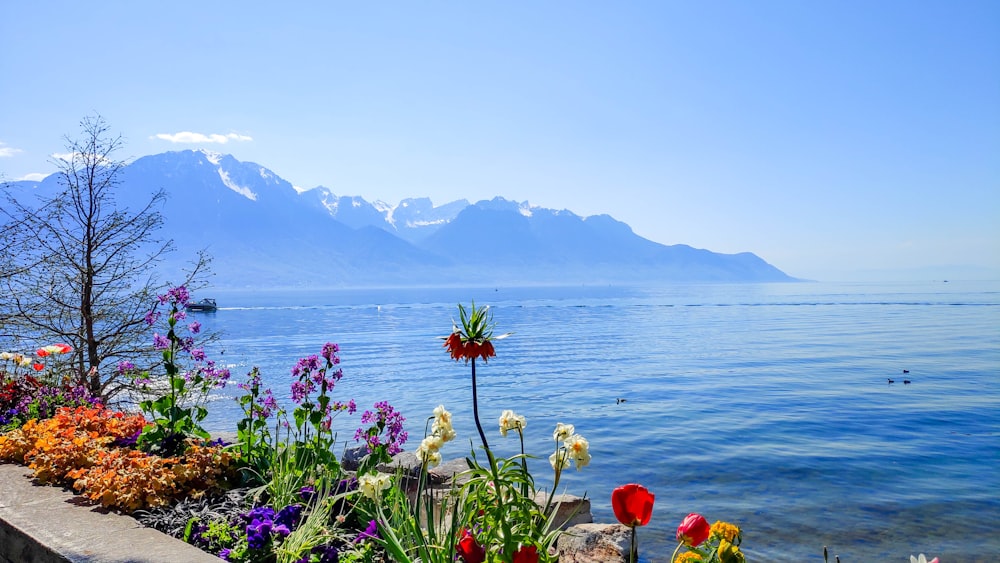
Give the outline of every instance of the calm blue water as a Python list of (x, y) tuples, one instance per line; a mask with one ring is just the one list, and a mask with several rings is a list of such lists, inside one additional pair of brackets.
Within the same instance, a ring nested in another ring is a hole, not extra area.
[[(460, 439), (446, 446), (445, 457), (463, 457), (475, 437), (468, 366), (451, 361), (436, 337), (449, 334), (458, 302), (492, 305), (499, 332), (515, 333), (497, 344), (497, 357), (478, 370), (481, 415), (492, 446), (506, 454), (515, 453), (516, 438), (501, 439), (495, 421), (504, 408), (527, 416), (528, 451), (540, 457), (531, 467), (539, 482), (550, 482), (551, 433), (557, 422), (571, 423), (591, 442), (592, 466), (564, 475), (565, 492), (589, 496), (596, 521), (614, 522), (608, 498), (615, 485), (638, 481), (657, 494), (652, 524), (638, 532), (643, 555), (653, 562), (669, 560), (676, 524), (690, 511), (739, 524), (745, 530), (744, 548), (753, 561), (821, 561), (824, 544), (843, 561), (904, 561), (919, 551), (947, 562), (1000, 560), (1000, 282), (931, 282), (918, 284), (848, 284), (678, 285), (650, 288), (601, 287), (245, 292), (216, 292), (221, 310), (200, 317), (206, 327), (225, 336), (210, 353), (241, 375), (256, 364), (279, 396), (287, 396), (291, 368), (301, 356), (317, 353), (325, 341), (339, 342), (344, 373), (335, 398), (356, 400), (361, 410), (386, 399), (407, 416), (413, 449), (419, 441), (425, 419), (439, 403), (452, 410)], [(211, 427), (231, 428), (240, 413), (232, 400), (213, 401)], [(337, 418), (347, 446), (361, 416)]]

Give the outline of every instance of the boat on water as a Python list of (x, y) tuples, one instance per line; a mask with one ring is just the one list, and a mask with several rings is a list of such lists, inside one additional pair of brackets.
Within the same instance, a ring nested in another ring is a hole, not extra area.
[(187, 311), (198, 312), (213, 312), (217, 310), (217, 305), (215, 299), (209, 298), (205, 298), (197, 302), (189, 303), (186, 307)]

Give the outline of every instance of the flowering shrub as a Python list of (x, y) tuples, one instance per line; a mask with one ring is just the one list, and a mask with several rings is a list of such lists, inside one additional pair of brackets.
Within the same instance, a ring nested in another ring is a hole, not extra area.
[(382, 463), (388, 463), (394, 455), (400, 453), (408, 438), (408, 434), (404, 429), (403, 425), (405, 418), (386, 401), (381, 401), (374, 404), (374, 411), (367, 410), (362, 414), (361, 422), (370, 425), (367, 429), (361, 428), (357, 429), (354, 436), (356, 441), (364, 440), (368, 454), (361, 462), (358, 472), (363, 474)]
[[(194, 337), (200, 330), (200, 323), (191, 322), (187, 328), (192, 336), (181, 337), (178, 333), (177, 323), (187, 318), (185, 308), (189, 301), (189, 294), (183, 285), (170, 290), (159, 298), (159, 305), (169, 305), (166, 337), (154, 332), (153, 341), (155, 349), (161, 350), (167, 377), (167, 392), (154, 399), (140, 401), (139, 408), (149, 416), (151, 423), (143, 430), (138, 442), (139, 447), (146, 451), (172, 455), (182, 452), (188, 437), (209, 438), (209, 434), (199, 425), (207, 415), (207, 410), (203, 403), (211, 389), (224, 387), (229, 377), (229, 370), (217, 368), (213, 360), (207, 360), (203, 349), (195, 347)], [(153, 383), (148, 372), (137, 372), (129, 362), (119, 363), (119, 371), (131, 376), (138, 387), (147, 393), (153, 393)], [(194, 362), (192, 370), (182, 373), (180, 363), (182, 352)], [(145, 318), (147, 324), (152, 327), (160, 320), (160, 313), (154, 308)]]
[(5, 362), (0, 369), (0, 429), (19, 427), (32, 418), (42, 419), (51, 417), (59, 407), (91, 406), (99, 404), (100, 400), (90, 395), (86, 387), (72, 383), (68, 377), (56, 377), (51, 369), (45, 374), (46, 367), (42, 359), (67, 353), (73, 349), (65, 344), (55, 344), (38, 349), (36, 353), (38, 361), (22, 354), (7, 352), (0, 353), (0, 361)]
[(79, 467), (90, 467), (96, 462), (99, 450), (111, 445), (115, 440), (126, 439), (138, 433), (147, 421), (140, 415), (129, 416), (106, 409), (81, 407), (73, 408), (59, 408), (52, 418), (43, 420), (31, 419), (23, 426), (0, 436), (0, 460), (27, 464), (34, 470), (36, 478), (43, 482), (62, 481), (68, 472)]
[[(745, 563), (745, 556), (739, 548), (742, 541), (742, 531), (738, 526), (724, 521), (717, 521), (711, 525), (699, 514), (689, 514), (678, 527), (677, 532), (678, 546), (675, 550), (671, 561), (678, 563)], [(686, 547), (686, 551), (680, 552), (681, 547)]]
[(191, 443), (182, 457), (162, 457), (131, 449), (116, 448), (99, 450), (96, 462), (89, 468), (79, 468), (68, 473), (67, 477), (74, 479), (73, 488), (88, 498), (100, 503), (105, 507), (130, 512), (140, 509), (165, 505), (183, 495), (197, 498), (208, 490), (221, 487), (228, 477), (232, 456), (220, 447)]
[(254, 367), (247, 375), (247, 381), (237, 386), (247, 392), (236, 399), (245, 415), (237, 423), (237, 447), (239, 451), (241, 464), (244, 468), (244, 482), (262, 484), (271, 467), (271, 461), (274, 455), (268, 421), (280, 412), (271, 389), (260, 390), (262, 384), (258, 368)]
[(322, 364), (318, 355), (312, 355), (301, 359), (292, 370), (292, 374), (296, 379), (291, 386), (291, 398), (297, 405), (293, 412), (297, 441), (294, 448), (294, 454), (298, 464), (303, 467), (313, 467), (320, 466), (330, 468), (333, 473), (339, 472), (339, 462), (331, 450), (335, 440), (332, 425), (333, 418), (338, 412), (347, 411), (351, 414), (357, 411), (353, 399), (346, 402), (333, 401), (330, 394), (343, 375), (341, 368), (335, 368), (340, 362), (338, 345), (328, 342), (321, 348)]

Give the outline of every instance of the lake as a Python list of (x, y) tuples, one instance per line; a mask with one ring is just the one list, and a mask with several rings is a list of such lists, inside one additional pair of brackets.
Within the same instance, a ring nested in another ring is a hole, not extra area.
[[(477, 369), (481, 417), (492, 447), (504, 455), (516, 453), (517, 437), (500, 438), (496, 417), (507, 408), (527, 417), (527, 450), (538, 457), (529, 466), (541, 485), (551, 484), (552, 431), (557, 421), (571, 424), (590, 441), (592, 465), (565, 473), (559, 491), (590, 497), (596, 522), (615, 522), (609, 498), (615, 486), (636, 481), (656, 494), (653, 522), (638, 533), (643, 560), (669, 561), (677, 524), (689, 511), (736, 523), (744, 529), (743, 548), (751, 561), (822, 561), (823, 545), (845, 562), (904, 561), (920, 551), (948, 563), (998, 560), (1000, 550), (1000, 282), (937, 282), (917, 283), (825, 283), (665, 285), (657, 288), (608, 286), (246, 291), (219, 291), (194, 297), (216, 297), (220, 310), (196, 316), (207, 329), (223, 333), (207, 354), (230, 367), (237, 381), (255, 364), (286, 407), (292, 365), (328, 341), (340, 343), (343, 375), (333, 398), (356, 400), (360, 412), (385, 399), (406, 416), (412, 450), (420, 442), (425, 420), (439, 403), (452, 411), (459, 439), (444, 448), (444, 458), (467, 456), (470, 440), (478, 441), (472, 416), (469, 366), (451, 361), (438, 337), (450, 333), (458, 302), (491, 305), (498, 333), (514, 333), (496, 344), (497, 356)], [(211, 403), (210, 429), (231, 429), (240, 415), (233, 385)], [(343, 446), (351, 446), (361, 413), (335, 418)]]

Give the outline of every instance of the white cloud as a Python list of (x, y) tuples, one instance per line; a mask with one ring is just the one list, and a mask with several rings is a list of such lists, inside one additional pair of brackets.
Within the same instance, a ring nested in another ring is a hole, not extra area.
[(78, 163), (83, 162), (88, 162), (93, 161), (96, 156), (98, 163), (104, 165), (111, 164), (113, 161), (103, 156), (93, 155), (77, 152), (70, 152), (68, 153), (53, 153), (49, 156), (53, 159), (67, 163), (75, 161)]
[(42, 181), (51, 174), (45, 173), (30, 173), (16, 179), (16, 181)]
[(205, 134), (186, 131), (171, 134), (167, 133), (156, 134), (152, 138), (168, 141), (174, 143), (212, 143), (225, 144), (231, 141), (253, 141), (252, 137), (234, 133), (224, 134)]
[(23, 151), (20, 149), (15, 148), (6, 146), (6, 144), (0, 141), (0, 158), (5, 157), (11, 157)]

